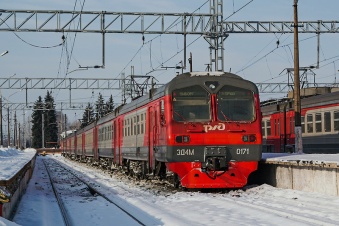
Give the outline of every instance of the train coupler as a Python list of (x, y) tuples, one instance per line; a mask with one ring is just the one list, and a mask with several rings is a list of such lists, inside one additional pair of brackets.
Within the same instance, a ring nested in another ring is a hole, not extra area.
[(226, 147), (205, 147), (204, 154), (204, 160), (205, 160), (202, 164), (202, 170), (203, 172), (210, 171), (221, 171), (219, 170), (225, 171), (228, 169), (228, 165), (226, 157), (227, 149)]

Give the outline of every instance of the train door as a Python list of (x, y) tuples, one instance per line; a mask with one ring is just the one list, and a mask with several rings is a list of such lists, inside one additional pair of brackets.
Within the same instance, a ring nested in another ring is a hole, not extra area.
[(114, 121), (114, 156), (114, 160), (115, 164), (122, 164), (122, 155), (121, 150), (122, 152), (121, 143), (121, 130), (120, 132), (121, 125), (121, 121), (122, 120), (118, 119)]
[(77, 134), (75, 131), (74, 138), (74, 152), (75, 158), (77, 158), (77, 154), (78, 144)]
[(83, 155), (84, 157), (85, 153), (84, 154), (85, 146), (85, 133), (83, 132), (81, 136), (83, 137), (81, 137), (82, 141), (81, 154), (81, 159)]
[(111, 141), (110, 142), (109, 146), (111, 154), (112, 157), (113, 155), (113, 162), (114, 160), (114, 123), (111, 123), (110, 136)]
[(95, 161), (96, 160), (98, 160), (98, 127), (96, 127), (98, 126), (94, 127), (93, 132), (93, 149), (94, 153), (93, 153)]
[(280, 115), (280, 120), (279, 124), (281, 128), (280, 129), (280, 150), (281, 152), (285, 152), (285, 150), (287, 143), (287, 133), (288, 135), (287, 128), (287, 115), (286, 108), (284, 108), (284, 110)]
[(122, 124), (121, 124), (122, 122), (120, 118), (119, 117), (118, 122), (117, 134), (118, 142), (117, 142), (119, 157), (119, 163), (122, 164)]
[(278, 152), (282, 152), (283, 150), (284, 140), (285, 136), (284, 129), (285, 125), (284, 127), (284, 113), (279, 113), (277, 121), (278, 129), (278, 134), (276, 134), (280, 137), (279, 144), (280, 151)]
[(149, 108), (148, 116), (149, 128), (149, 159), (150, 167), (153, 169), (155, 169), (155, 158), (154, 154), (157, 144), (157, 113), (156, 109), (152, 106), (150, 107)]
[(119, 158), (120, 160), (119, 153), (118, 136), (117, 133), (118, 135), (117, 126), (117, 120), (114, 120), (113, 127), (113, 146), (114, 158), (114, 162), (115, 164), (119, 164)]

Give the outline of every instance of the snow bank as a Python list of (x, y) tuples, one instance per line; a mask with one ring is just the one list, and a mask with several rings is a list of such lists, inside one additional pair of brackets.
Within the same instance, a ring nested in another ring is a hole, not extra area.
[(18, 172), (34, 157), (36, 153), (36, 149), (32, 149), (18, 150), (14, 148), (0, 148), (0, 180), (8, 180), (10, 179)]
[(324, 163), (329, 164), (334, 164), (339, 165), (339, 154), (301, 154), (291, 153), (293, 154), (285, 153), (263, 153), (262, 156), (262, 160), (269, 163), (270, 162), (286, 162), (299, 161), (315, 165), (319, 165)]

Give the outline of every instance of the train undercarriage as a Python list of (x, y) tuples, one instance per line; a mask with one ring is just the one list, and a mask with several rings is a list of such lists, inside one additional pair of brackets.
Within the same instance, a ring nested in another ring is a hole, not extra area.
[[(123, 165), (118, 165), (113, 162), (113, 158), (102, 157), (96, 160), (91, 156), (83, 157), (85, 156), (66, 155), (66, 157), (76, 161), (84, 163), (91, 166), (113, 172), (120, 172), (128, 176), (137, 180), (142, 180), (151, 181), (156, 180), (165, 182), (176, 189), (198, 189), (205, 188), (214, 189), (233, 188), (242, 187), (246, 185), (248, 174), (240, 170), (242, 167), (237, 167), (235, 162), (226, 163), (224, 159), (217, 158), (215, 157), (207, 158), (205, 163), (179, 163), (174, 163), (174, 169), (172, 163), (156, 162), (154, 169), (150, 169), (148, 161), (139, 161), (127, 159), (123, 159)], [(249, 165), (249, 171), (252, 172), (257, 167), (256, 163)], [(188, 171), (181, 172), (177, 170), (172, 170), (179, 167), (189, 169)], [(214, 181), (215, 185), (210, 185), (210, 181)], [(236, 178), (244, 178), (240, 180)]]

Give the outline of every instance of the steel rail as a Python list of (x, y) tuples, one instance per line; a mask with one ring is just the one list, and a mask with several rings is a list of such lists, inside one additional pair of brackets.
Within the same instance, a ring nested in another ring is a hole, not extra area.
[(61, 213), (63, 217), (64, 222), (66, 226), (72, 226), (71, 221), (68, 216), (67, 212), (63, 203), (56, 189), (52, 180), (52, 178), (49, 170), (46, 164), (45, 160), (42, 160), (43, 162), (49, 177), (50, 182), (52, 186), (52, 188), (56, 198), (61, 211)]

